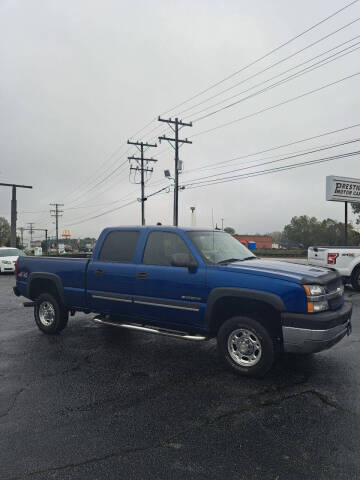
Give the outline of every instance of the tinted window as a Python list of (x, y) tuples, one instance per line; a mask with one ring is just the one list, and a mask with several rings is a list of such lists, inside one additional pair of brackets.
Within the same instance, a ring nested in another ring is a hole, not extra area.
[(171, 266), (171, 258), (173, 254), (180, 253), (188, 254), (192, 256), (190, 251), (181, 237), (174, 233), (164, 232), (152, 232), (149, 236), (146, 245), (142, 264), (167, 266)]
[(104, 241), (99, 257), (99, 261), (106, 261), (126, 263), (132, 263), (134, 259), (134, 256), (138, 240), (140, 234), (139, 231), (113, 231), (108, 234)]

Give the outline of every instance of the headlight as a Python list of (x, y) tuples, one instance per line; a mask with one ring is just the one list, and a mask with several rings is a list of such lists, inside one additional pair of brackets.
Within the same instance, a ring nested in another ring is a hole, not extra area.
[(2, 260), (3, 265), (4, 264), (8, 264), (6, 265), (11, 264), (11, 261), (3, 260)]
[(326, 293), (326, 291), (324, 287), (317, 285), (306, 285), (304, 287), (307, 292), (307, 295), (310, 296), (316, 296), (325, 295)]
[(317, 285), (303, 285), (307, 296), (307, 309), (308, 313), (316, 313), (328, 310), (329, 306), (328, 301), (326, 297), (327, 293), (325, 287)]

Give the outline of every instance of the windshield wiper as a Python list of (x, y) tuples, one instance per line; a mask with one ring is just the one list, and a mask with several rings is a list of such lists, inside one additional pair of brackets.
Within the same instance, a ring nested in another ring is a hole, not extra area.
[(240, 261), (240, 259), (236, 258), (230, 258), (228, 259), (227, 259), (220, 261), (216, 263), (217, 265), (221, 264), (232, 263), (230, 262)]
[(257, 258), (256, 256), (247, 256), (249, 257), (244, 257), (246, 258), (242, 259), (242, 261), (254, 259), (258, 259)]

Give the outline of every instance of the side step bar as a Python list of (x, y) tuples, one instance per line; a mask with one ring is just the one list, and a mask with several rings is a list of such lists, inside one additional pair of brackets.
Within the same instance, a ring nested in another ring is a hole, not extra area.
[(97, 323), (122, 328), (150, 333), (182, 339), (186, 340), (195, 341), (204, 341), (208, 340), (208, 337), (197, 335), (192, 335), (185, 332), (176, 331), (172, 331), (158, 327), (149, 326), (123, 323), (113, 322), (100, 315), (95, 317), (94, 320)]

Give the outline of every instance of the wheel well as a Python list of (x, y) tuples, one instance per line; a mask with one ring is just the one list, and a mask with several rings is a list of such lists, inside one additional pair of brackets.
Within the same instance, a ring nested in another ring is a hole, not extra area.
[(277, 310), (270, 304), (264, 301), (233, 297), (225, 297), (216, 301), (211, 314), (210, 327), (211, 333), (216, 334), (223, 323), (228, 319), (235, 316), (242, 315), (249, 316), (256, 319), (260, 323), (275, 337), (282, 338), (281, 327), (281, 319), (280, 312)]
[(37, 278), (39, 279), (34, 279), (31, 283), (29, 293), (30, 299), (34, 300), (39, 297), (40, 294), (44, 293), (48, 293), (53, 295), (58, 299), (60, 299), (60, 297), (56, 284), (51, 280), (43, 278)]

